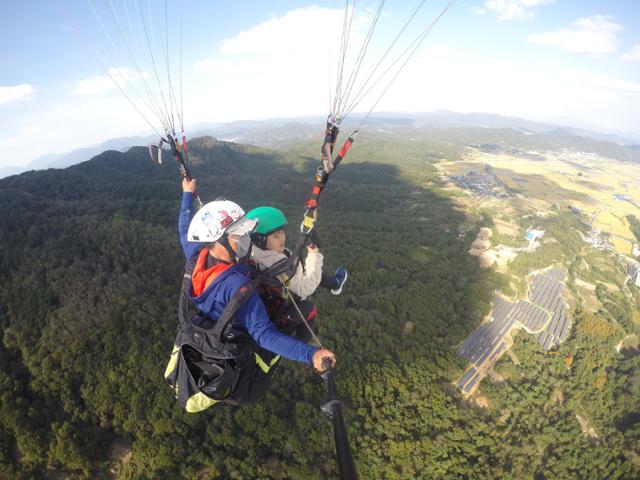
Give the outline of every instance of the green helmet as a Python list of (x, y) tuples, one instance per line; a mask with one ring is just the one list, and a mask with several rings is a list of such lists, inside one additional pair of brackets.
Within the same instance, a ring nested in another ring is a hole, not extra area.
[(264, 206), (253, 209), (246, 214), (246, 218), (258, 220), (258, 225), (255, 233), (266, 236), (273, 232), (281, 229), (286, 226), (288, 222), (283, 212), (278, 209), (271, 207)]

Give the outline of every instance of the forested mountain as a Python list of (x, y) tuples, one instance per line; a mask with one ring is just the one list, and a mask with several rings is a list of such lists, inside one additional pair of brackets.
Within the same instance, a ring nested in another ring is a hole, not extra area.
[[(135, 148), (125, 153), (107, 151), (87, 162), (62, 170), (35, 172), (0, 180), (0, 478), (94, 478), (321, 479), (337, 477), (330, 422), (318, 410), (326, 394), (321, 378), (306, 365), (282, 362), (270, 393), (258, 404), (237, 409), (220, 404), (201, 414), (183, 413), (162, 378), (176, 327), (176, 310), (183, 260), (177, 236), (177, 220), (181, 191), (175, 164), (152, 165), (145, 148)], [(581, 351), (567, 371), (567, 349), (547, 356), (534, 341), (518, 344), (521, 367), (505, 382), (486, 387), (491, 404), (485, 409), (463, 399), (453, 384), (466, 365), (454, 349), (488, 314), (494, 290), (508, 288), (508, 280), (491, 269), (484, 270), (466, 253), (478, 229), (486, 219), (469, 219), (442, 188), (433, 164), (442, 154), (455, 155), (462, 147), (446, 142), (389, 144), (372, 134), (338, 170), (322, 194), (318, 225), (327, 269), (344, 263), (350, 276), (342, 296), (320, 293), (314, 297), (320, 311), (318, 333), (338, 357), (337, 386), (346, 399), (346, 417), (357, 467), (363, 479), (498, 478), (589, 478), (639, 478), (640, 407), (639, 356), (617, 355), (612, 347), (602, 354), (597, 341), (609, 342), (606, 326), (584, 315), (565, 348)], [(190, 154), (203, 200), (224, 196), (248, 209), (265, 203), (282, 208), (290, 220), (290, 239), (294, 238), (318, 160), (294, 153), (308, 147), (295, 147), (290, 154), (202, 138), (191, 141)], [(572, 412), (577, 400), (598, 426), (599, 439), (583, 436)], [(623, 303), (619, 297), (600, 290), (605, 305)], [(571, 219), (554, 217), (559, 232)], [(553, 401), (557, 387), (564, 392), (562, 400)], [(591, 386), (604, 373), (607, 380)]]
[[(440, 142), (455, 142), (461, 145), (480, 143), (496, 143), (531, 150), (549, 150), (556, 151), (564, 149), (592, 152), (618, 160), (640, 162), (637, 145), (632, 145), (640, 140), (635, 134), (628, 134), (629, 138), (566, 126), (542, 123), (518, 118), (486, 113), (471, 113), (465, 114), (443, 110), (429, 112), (415, 112), (401, 113), (381, 112), (368, 119), (369, 129), (392, 134), (396, 137), (406, 139), (420, 137), (433, 139)], [(231, 141), (270, 148), (289, 150), (294, 145), (307, 144), (310, 138), (319, 137), (323, 131), (317, 127), (325, 120), (322, 116), (306, 116), (302, 117), (273, 119), (258, 121), (238, 121), (222, 124), (204, 123), (191, 126), (188, 131), (194, 136), (210, 135)], [(42, 155), (23, 167), (14, 166), (0, 167), (0, 178), (30, 170), (37, 170), (49, 168), (64, 168), (87, 160), (102, 151), (110, 149), (124, 151), (135, 145), (144, 145), (157, 142), (156, 134), (146, 136), (115, 138), (92, 147), (83, 148), (64, 153)], [(360, 123), (362, 116), (355, 114), (345, 124), (345, 130), (353, 128)]]
[[(397, 113), (395, 117), (380, 116), (368, 119), (369, 127), (361, 134), (391, 143), (398, 143), (402, 151), (408, 143), (417, 143), (422, 146), (425, 142), (432, 146), (456, 147), (460, 149), (481, 144), (493, 144), (527, 151), (546, 152), (585, 152), (624, 162), (640, 163), (640, 154), (637, 148), (612, 141), (605, 135), (579, 135), (572, 129), (491, 115), (413, 115), (401, 116)], [(226, 138), (243, 143), (288, 151), (311, 147), (310, 139), (317, 138), (316, 145), (320, 140), (321, 130), (317, 128), (318, 121), (313, 125), (300, 121), (285, 122), (267, 122), (251, 124), (229, 124), (217, 130)], [(346, 131), (355, 128), (359, 123), (357, 118), (351, 118), (342, 128)], [(437, 148), (428, 148), (432, 152), (438, 152)]]

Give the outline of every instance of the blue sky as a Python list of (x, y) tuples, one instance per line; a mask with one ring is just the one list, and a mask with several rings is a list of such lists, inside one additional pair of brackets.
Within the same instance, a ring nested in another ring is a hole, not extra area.
[[(427, 111), (443, 108), (462, 112), (483, 111), (545, 121), (570, 121), (607, 131), (627, 131), (640, 135), (640, 2), (633, 0), (604, 2), (591, 0), (461, 0), (443, 17), (377, 107), (383, 111)], [(112, 137), (143, 135), (161, 127), (153, 115), (146, 114), (151, 126), (135, 111), (78, 38), (82, 37), (108, 70), (124, 79), (123, 87), (134, 89), (153, 75), (148, 55), (137, 55), (141, 70), (136, 74), (113, 22), (109, 23), (108, 0), (33, 0), (3, 3), (3, 28), (7, 46), (0, 53), (0, 166), (25, 165), (38, 156), (94, 145)], [(334, 76), (344, 1), (207, 1), (183, 0), (184, 23), (182, 54), (184, 111), (186, 127), (201, 122), (217, 122), (327, 113), (329, 85)], [(368, 73), (419, 0), (387, 0), (362, 70)], [(444, 6), (447, 0), (429, 0), (397, 46), (406, 45)], [(352, 47), (363, 37), (378, 0), (361, 0), (357, 2)], [(179, 77), (177, 36), (180, 1), (168, 0), (173, 22), (170, 30), (172, 82), (176, 85)], [(116, 41), (111, 45), (91, 10), (93, 4)], [(138, 0), (145, 13), (148, 6), (164, 15), (164, 1)], [(109, 0), (124, 22), (125, 0)], [(367, 111), (377, 98), (375, 94), (361, 102), (355, 111)], [(354, 46), (350, 53), (351, 65), (357, 51)], [(134, 13), (136, 0), (126, 2)]]

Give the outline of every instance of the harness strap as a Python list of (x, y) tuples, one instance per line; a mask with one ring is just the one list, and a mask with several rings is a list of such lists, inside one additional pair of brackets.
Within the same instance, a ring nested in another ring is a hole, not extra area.
[[(270, 267), (247, 284), (239, 288), (224, 308), (222, 313), (213, 327), (212, 334), (216, 339), (222, 342), (228, 337), (231, 326), (236, 313), (258, 288), (263, 283), (268, 283), (274, 278), (284, 273), (290, 272), (291, 268), (291, 262), (289, 258), (285, 258)], [(187, 263), (183, 280), (178, 310), (179, 321), (182, 326), (186, 326), (190, 325), (190, 318), (188, 310), (188, 301), (191, 284), (191, 279), (193, 270), (197, 262), (198, 254), (195, 254)]]
[(224, 309), (213, 328), (213, 336), (223, 342), (227, 336), (234, 316), (241, 307), (259, 287), (262, 283), (268, 283), (272, 279), (283, 273), (290, 271), (291, 265), (289, 258), (285, 258), (273, 265), (263, 272), (259, 274), (249, 283), (239, 288)]
[(237, 290), (234, 295), (225, 307), (222, 313), (216, 322), (213, 328), (212, 335), (221, 342), (225, 340), (229, 334), (228, 330), (230, 329), (232, 321), (236, 313), (241, 307), (250, 297), (254, 293), (257, 286), (260, 282), (260, 276), (259, 276), (248, 284), (244, 285)]
[(190, 325), (190, 318), (188, 308), (189, 303), (188, 300), (189, 292), (192, 280), (192, 274), (198, 259), (198, 255), (194, 255), (187, 263), (184, 274), (178, 308), (178, 316), (180, 325), (184, 327)]

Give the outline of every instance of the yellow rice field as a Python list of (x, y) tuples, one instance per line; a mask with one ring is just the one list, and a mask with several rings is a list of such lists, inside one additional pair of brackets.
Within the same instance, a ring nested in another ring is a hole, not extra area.
[(489, 164), (500, 179), (511, 188), (520, 192), (528, 200), (534, 201), (537, 206), (544, 205), (549, 207), (554, 203), (562, 209), (572, 206), (578, 208), (587, 215), (593, 226), (604, 232), (612, 234), (612, 241), (617, 252), (630, 254), (632, 245), (635, 240), (625, 217), (630, 214), (640, 217), (640, 165), (622, 163), (588, 154), (569, 153), (565, 154), (553, 154), (545, 153), (546, 161), (536, 161), (504, 155), (495, 155), (476, 151), (469, 155), (464, 165), (468, 169), (479, 169), (485, 164)]

